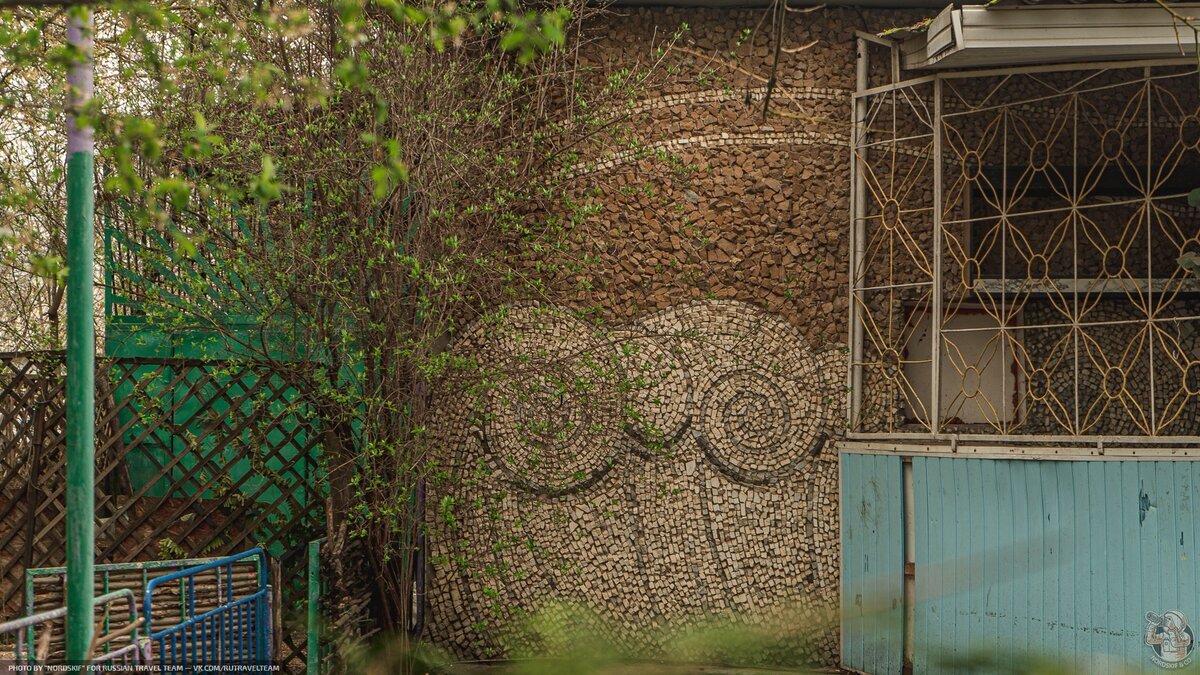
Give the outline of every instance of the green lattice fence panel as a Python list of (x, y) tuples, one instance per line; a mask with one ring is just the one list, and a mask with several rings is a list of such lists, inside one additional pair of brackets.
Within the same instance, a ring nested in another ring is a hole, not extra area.
[[(289, 606), (304, 595), (302, 583), (306, 542), (324, 532), (324, 482), (319, 467), (319, 428), (303, 398), (266, 364), (246, 361), (151, 358), (103, 358), (97, 366), (97, 561), (101, 563), (222, 555), (261, 545), (281, 562), (281, 579), (301, 582), (283, 584), (281, 606)], [(63, 357), (61, 353), (0, 354), (0, 614), (11, 616), (20, 612), (21, 579), (26, 568), (56, 566), (65, 563), (65, 483)], [(295, 638), (286, 631), (281, 655), (303, 659), (303, 626)]]

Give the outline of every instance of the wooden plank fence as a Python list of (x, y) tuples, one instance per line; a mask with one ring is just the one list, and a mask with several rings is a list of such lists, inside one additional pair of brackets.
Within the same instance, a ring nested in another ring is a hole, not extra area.
[[(97, 563), (224, 555), (260, 545), (279, 560), (284, 573), (283, 599), (284, 621), (293, 610), (302, 617), (305, 542), (324, 534), (324, 490), (319, 467), (319, 434), (316, 419), (301, 397), (265, 365), (246, 361), (130, 358), (110, 358), (97, 363), (96, 479)], [(65, 438), (64, 354), (60, 352), (0, 353), (0, 617), (20, 614), (25, 569), (65, 564)], [(303, 663), (303, 629), (294, 639), (287, 629), (280, 656)]]

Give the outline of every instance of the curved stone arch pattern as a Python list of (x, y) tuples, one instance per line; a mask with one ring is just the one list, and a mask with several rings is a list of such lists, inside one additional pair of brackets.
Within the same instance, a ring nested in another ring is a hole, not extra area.
[(849, 136), (844, 134), (803, 131), (766, 131), (762, 132), (730, 133), (726, 132), (678, 138), (652, 143), (637, 151), (619, 153), (595, 163), (583, 163), (572, 169), (568, 174), (568, 178), (577, 178), (598, 172), (615, 168), (640, 159), (646, 153), (660, 150), (677, 151), (694, 148), (707, 150), (739, 146), (818, 145), (847, 146)]
[[(840, 422), (844, 356), (841, 349), (812, 350), (794, 328), (773, 314), (737, 301), (701, 301), (668, 308), (612, 331), (605, 346), (590, 337), (589, 350), (618, 356), (625, 374), (646, 374), (626, 400), (655, 431), (652, 438), (616, 423), (592, 428), (586, 438), (563, 434), (553, 455), (561, 480), (528, 481), (520, 448), (489, 441), (520, 425), (508, 417), (523, 412), (506, 403), (450, 396), (437, 404), (451, 407), (436, 432), (442, 442), (459, 449), (446, 469), (455, 477), (442, 488), (458, 505), (455, 537), (433, 537), (433, 553), (438, 560), (430, 587), (430, 628), (435, 640), (475, 656), (499, 653), (504, 615), (493, 614), (485, 589), (496, 589), (506, 606), (533, 610), (551, 598), (567, 598), (618, 620), (597, 628), (619, 643), (644, 646), (668, 635), (671, 629), (696, 616), (731, 611), (762, 619), (783, 601), (803, 599), (813, 606), (812, 625), (828, 619), (816, 607), (837, 597), (836, 463), (825, 440)], [(525, 307), (509, 312), (510, 322), (534, 336), (518, 341), (530, 360), (565, 353), (550, 340), (578, 340), (593, 333), (563, 312)], [(471, 330), (455, 347), (502, 360), (511, 345), (496, 347), (495, 330)], [(825, 635), (811, 642), (814, 660), (831, 659), (835, 645)], [(471, 406), (487, 412), (475, 427), (463, 423)], [(468, 550), (471, 559), (461, 568), (443, 559)], [(486, 574), (487, 569), (514, 572), (509, 580)]]
[[(849, 148), (849, 135), (844, 130), (814, 129), (776, 129), (770, 126), (758, 126), (731, 132), (723, 131), (705, 134), (675, 135), (667, 138), (650, 141), (636, 151), (624, 151), (600, 158), (581, 162), (567, 171), (567, 179), (575, 179), (618, 168), (641, 158), (648, 152), (664, 151), (707, 150), (740, 147), (810, 146), (814, 145)], [(638, 102), (625, 111), (626, 116), (686, 110), (689, 106), (707, 106), (714, 110), (744, 115), (748, 106), (760, 107), (765, 96), (765, 86), (733, 91), (716, 90), (669, 94)], [(805, 103), (842, 103), (849, 98), (851, 91), (827, 87), (785, 87), (776, 88), (773, 94), (775, 105), (800, 110)]]

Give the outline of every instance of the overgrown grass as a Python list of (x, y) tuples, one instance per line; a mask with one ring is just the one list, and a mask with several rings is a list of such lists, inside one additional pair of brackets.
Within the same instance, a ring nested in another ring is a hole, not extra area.
[[(816, 611), (811, 607), (782, 607), (765, 614), (699, 618), (659, 630), (647, 629), (644, 643), (655, 647), (634, 646), (617, 637), (616, 621), (579, 605), (556, 602), (531, 615), (508, 631), (502, 640), (509, 658), (499, 662), (458, 662), (446, 652), (425, 642), (410, 646), (398, 639), (377, 639), (372, 646), (356, 649), (345, 661), (346, 672), (370, 674), (413, 673), (419, 675), (477, 675), (484, 672), (502, 675), (724, 675), (770, 672), (805, 673), (830, 672), (829, 665), (815, 665), (809, 660), (818, 640), (838, 623), (833, 610)], [(1067, 656), (976, 649), (965, 656), (930, 655), (939, 672), (978, 675), (1129, 675), (1154, 671), (1153, 667), (1135, 668), (1115, 657), (1078, 655), (1087, 665), (1072, 665)], [(1200, 666), (1194, 665), (1173, 672), (1200, 673)]]

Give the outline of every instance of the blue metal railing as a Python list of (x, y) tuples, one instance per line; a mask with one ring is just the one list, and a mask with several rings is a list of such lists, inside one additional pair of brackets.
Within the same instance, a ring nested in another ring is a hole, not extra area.
[[(266, 555), (257, 548), (240, 554), (216, 560), (150, 580), (146, 587), (144, 602), (146, 628), (154, 662), (165, 668), (178, 669), (201, 665), (210, 666), (269, 663), (271, 659), (270, 620), (270, 593)], [(178, 623), (156, 630), (153, 625), (154, 617), (152, 613), (157, 591), (160, 598), (175, 591), (182, 610)], [(257, 575), (247, 589), (247, 583), (236, 583), (235, 565), (256, 557)], [(208, 575), (215, 577), (215, 584), (199, 583), (200, 590), (215, 590), (215, 596), (197, 598), (197, 580)]]
[[(95, 597), (93, 604), (98, 607), (104, 606), (105, 627), (111, 626), (110, 619), (111, 603), (123, 598), (127, 606), (127, 613), (124, 621), (118, 621), (119, 626), (96, 636), (91, 645), (92, 663), (126, 664), (135, 665), (147, 662), (148, 644), (140, 638), (140, 631), (143, 621), (138, 615), (136, 597), (131, 589), (123, 589)], [(37, 654), (32, 633), (36, 628), (66, 616), (67, 608), (60, 607), (10, 621), (0, 623), (0, 636), (14, 634), (16, 638), (13, 648), (13, 658), (18, 665), (35, 663), (46, 660), (47, 654)], [(49, 643), (48, 639), (45, 644), (48, 649)]]
[[(100, 564), (94, 565), (96, 590), (102, 594), (126, 588), (134, 591), (139, 597), (149, 580), (155, 576), (193, 567), (218, 560), (212, 557), (183, 559)], [(66, 602), (64, 597), (66, 566), (58, 567), (35, 568), (25, 569), (25, 611), (28, 616), (41, 611), (40, 605), (49, 604), (51, 609)]]
[[(176, 560), (99, 564), (95, 566), (95, 586), (98, 593), (105, 594), (124, 589), (133, 592), (135, 607), (141, 607), (141, 598), (147, 583), (156, 574), (165, 574), (211, 562), (218, 558), (197, 558)], [(30, 616), (65, 605), (65, 567), (27, 569), (25, 573), (25, 604), (26, 616)], [(168, 606), (155, 607), (155, 613), (161, 621), (167, 614), (182, 617), (182, 607), (176, 602)], [(64, 644), (60, 633), (52, 643), (48, 653), (60, 659)], [(112, 618), (107, 612), (97, 626), (97, 631), (108, 632), (112, 627)], [(34, 631), (28, 631), (25, 647), (31, 654), (34, 649)]]

